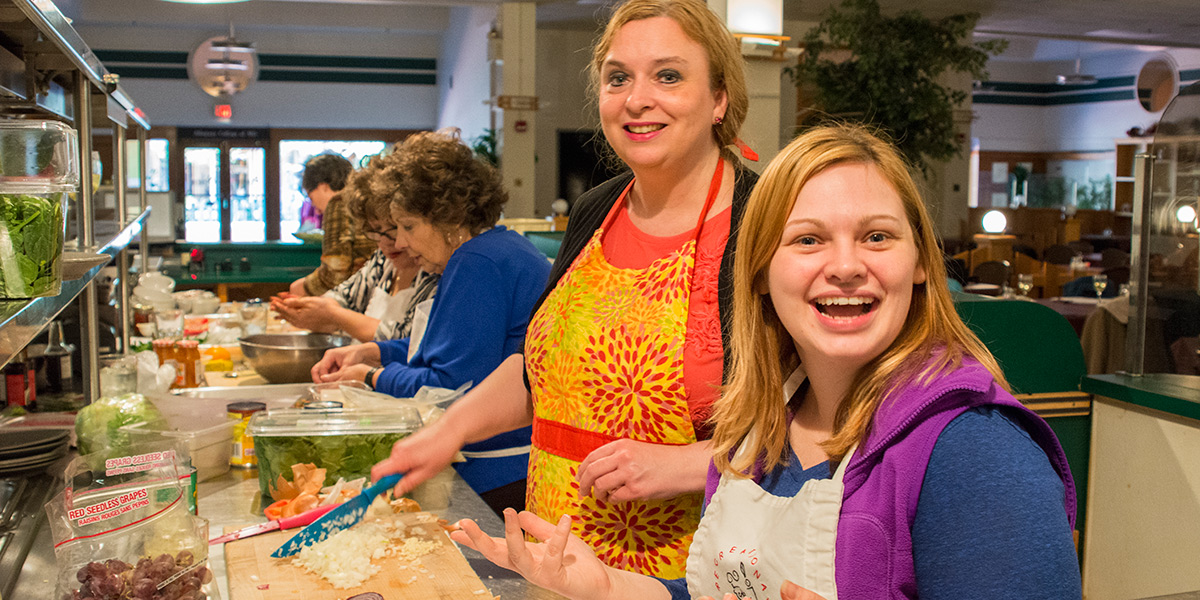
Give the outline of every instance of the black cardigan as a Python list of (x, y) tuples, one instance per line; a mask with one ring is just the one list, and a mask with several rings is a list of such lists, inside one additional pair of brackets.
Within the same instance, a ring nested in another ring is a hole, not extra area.
[[(531, 319), (603, 222), (622, 192), (633, 178), (633, 172), (627, 171), (587, 191), (578, 198), (572, 208), (563, 241), (553, 265), (547, 286), (531, 312)], [(732, 281), (733, 259), (741, 219), (749, 196), (758, 179), (758, 174), (735, 163), (735, 180), (729, 236), (723, 255), (718, 276), (718, 306), (720, 314), (725, 366), (723, 374), (728, 372), (730, 332), (732, 313)], [(528, 372), (525, 373), (525, 385), (529, 389)]]

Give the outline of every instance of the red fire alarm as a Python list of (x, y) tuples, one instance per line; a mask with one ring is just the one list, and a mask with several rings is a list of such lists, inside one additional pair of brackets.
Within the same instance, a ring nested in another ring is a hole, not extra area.
[(232, 116), (232, 107), (228, 104), (219, 104), (214, 107), (214, 114), (217, 119), (225, 121), (231, 120)]
[(523, 120), (519, 120), (514, 123), (514, 130), (517, 132), (523, 132), (527, 131), (528, 126), (527, 121)]

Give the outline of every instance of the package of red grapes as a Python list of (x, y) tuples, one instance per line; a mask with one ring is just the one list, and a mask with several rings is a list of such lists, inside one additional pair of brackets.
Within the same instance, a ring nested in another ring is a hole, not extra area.
[(189, 513), (187, 499), (190, 471), (185, 465), (178, 447), (160, 443), (130, 446), (128, 451), (115, 455), (108, 451), (79, 456), (67, 468), (65, 489), (46, 504), (57, 563), (56, 600), (219, 600), (219, 593), (208, 563), (208, 521)]

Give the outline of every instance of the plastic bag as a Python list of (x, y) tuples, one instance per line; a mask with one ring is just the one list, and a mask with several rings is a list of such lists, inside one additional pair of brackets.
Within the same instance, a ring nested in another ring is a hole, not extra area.
[(45, 505), (55, 546), (56, 565), (55, 598), (70, 600), (93, 598), (97, 600), (201, 600), (220, 597), (208, 565), (208, 521), (189, 513), (185, 495), (189, 474), (181, 465), (174, 445), (144, 444), (130, 447), (130, 454), (112, 455), (108, 452), (80, 456), (67, 465), (67, 487)]
[(351, 387), (342, 387), (341, 391), (348, 406), (363, 408), (389, 408), (397, 406), (411, 406), (417, 409), (424, 425), (428, 425), (437, 420), (445, 412), (445, 408), (462, 396), (472, 387), (473, 382), (468, 382), (453, 390), (428, 386), (422, 386), (412, 398), (398, 398), (379, 392)]
[(163, 394), (168, 392), (170, 387), (176, 379), (176, 372), (173, 364), (160, 365), (157, 355), (152, 351), (143, 351), (136, 354), (137, 364), (137, 388), (140, 394)]
[(108, 448), (121, 453), (130, 443), (128, 434), (121, 430), (122, 426), (138, 423), (165, 423), (164, 417), (154, 404), (140, 394), (126, 394), (119, 396), (101, 398), (79, 410), (76, 417), (75, 426), (78, 447), (80, 454), (87, 454)]

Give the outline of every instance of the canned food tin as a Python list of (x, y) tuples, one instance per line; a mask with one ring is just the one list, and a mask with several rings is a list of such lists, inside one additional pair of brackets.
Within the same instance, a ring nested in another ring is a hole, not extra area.
[(227, 405), (227, 413), (230, 418), (238, 420), (233, 430), (233, 448), (231, 456), (231, 466), (246, 468), (257, 466), (257, 462), (254, 450), (253, 438), (247, 432), (247, 426), (253, 413), (266, 409), (265, 403), (259, 402), (235, 402)]

